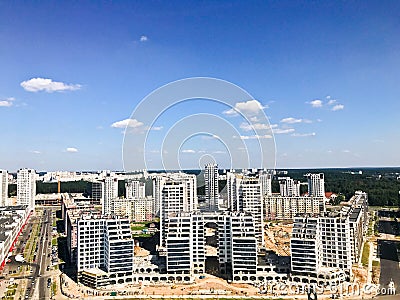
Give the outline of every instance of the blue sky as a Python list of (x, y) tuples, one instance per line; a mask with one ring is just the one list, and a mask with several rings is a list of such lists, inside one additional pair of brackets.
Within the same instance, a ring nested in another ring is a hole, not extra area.
[[(296, 168), (368, 166), (400, 166), (400, 131), (398, 127), (400, 112), (400, 20), (398, 16), (400, 1), (326, 1), (322, 2), (294, 1), (88, 1), (0, 1), (0, 117), (4, 128), (1, 132), (0, 168), (14, 171), (22, 167), (30, 167), (39, 170), (81, 170), (122, 169), (123, 123), (114, 123), (128, 119), (139, 102), (154, 90), (172, 81), (199, 76), (219, 78), (236, 84), (252, 95), (268, 118), (275, 135), (277, 168)], [(160, 129), (150, 132), (155, 146), (179, 120), (186, 116), (201, 112), (220, 116), (240, 130), (241, 119), (222, 113), (230, 109), (208, 102), (202, 104), (196, 103), (167, 110), (154, 125)], [(207, 151), (224, 167), (229, 167), (229, 158), (219, 144), (203, 138), (193, 139), (182, 145), (179, 155), (184, 168), (197, 167), (201, 156)], [(134, 123), (145, 130), (149, 124), (141, 124), (138, 116)], [(154, 153), (168, 149), (149, 149)], [(145, 134), (143, 129), (132, 134)], [(239, 136), (251, 133), (242, 130)], [(133, 153), (141, 160), (144, 155)]]

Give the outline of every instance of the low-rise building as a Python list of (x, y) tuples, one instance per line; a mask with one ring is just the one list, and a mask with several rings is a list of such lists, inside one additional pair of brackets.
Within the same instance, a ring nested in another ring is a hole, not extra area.
[(12, 206), (0, 207), (0, 269), (4, 267), (6, 261), (9, 254), (12, 250), (16, 241), (26, 222), (29, 216), (30, 210), (28, 206), (24, 206)]
[(265, 220), (291, 220), (295, 216), (299, 214), (318, 214), (325, 210), (325, 204), (324, 197), (293, 196), (283, 196), (274, 194), (274, 195), (264, 197)]

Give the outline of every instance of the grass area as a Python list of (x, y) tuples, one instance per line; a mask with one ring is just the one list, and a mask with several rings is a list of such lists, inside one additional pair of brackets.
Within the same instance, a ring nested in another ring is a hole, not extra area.
[(141, 234), (133, 235), (133, 237), (150, 237), (153, 235), (151, 234), (143, 234), (145, 233)]
[(52, 226), (55, 227), (57, 226), (57, 222), (56, 218), (53, 218), (53, 221)]
[(375, 267), (380, 267), (380, 262), (377, 260), (373, 260), (372, 262), (372, 266)]
[(16, 289), (10, 289), (12, 290), (7, 290), (5, 294), (7, 297), (14, 296), (16, 292)]
[(142, 230), (148, 228), (145, 226), (131, 226), (131, 230), (133, 231)]
[(53, 296), (57, 294), (57, 287), (56, 282), (53, 282), (51, 287), (52, 293)]
[(58, 243), (57, 238), (52, 238), (51, 244), (53, 245), (51, 246), (57, 246)]
[(363, 266), (366, 267), (368, 266), (369, 256), (370, 246), (368, 242), (365, 242), (364, 245), (362, 255), (361, 261)]

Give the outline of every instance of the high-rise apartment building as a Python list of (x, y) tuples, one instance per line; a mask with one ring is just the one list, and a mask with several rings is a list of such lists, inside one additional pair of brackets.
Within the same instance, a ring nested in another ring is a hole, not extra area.
[(205, 196), (206, 202), (208, 205), (208, 210), (211, 211), (218, 211), (219, 207), (218, 203), (219, 199), (219, 185), (218, 176), (219, 178), (218, 169), (218, 165), (213, 163), (210, 163), (205, 165), (204, 175), (205, 183)]
[(0, 170), (0, 206), (9, 206), (8, 195), (8, 174), (7, 170)]
[(111, 174), (107, 174), (107, 175), (104, 180), (104, 197), (102, 207), (102, 213), (105, 215), (109, 215), (113, 214), (111, 202), (114, 199), (118, 198), (118, 178), (114, 176)]
[(137, 180), (127, 180), (125, 183), (125, 193), (126, 193), (125, 197), (128, 198), (132, 199), (135, 198), (144, 198), (145, 196), (145, 183)]
[(134, 241), (132, 238), (129, 220), (124, 218), (84, 216), (77, 222), (77, 229), (78, 233), (77, 240), (77, 264), (78, 280), (84, 284), (93, 287), (105, 286), (111, 284), (131, 282), (134, 268)]
[(261, 173), (259, 176), (259, 182), (261, 183), (262, 191), (262, 195), (265, 196), (271, 196), (272, 194), (272, 174), (268, 173)]
[(29, 210), (33, 210), (35, 206), (36, 186), (36, 171), (32, 169), (28, 169), (20, 169), (17, 173), (17, 205), (28, 205)]
[(264, 240), (263, 215), (264, 207), (263, 209), (262, 183), (260, 183), (259, 178), (255, 177), (245, 176), (241, 174), (235, 174), (228, 172), (227, 177), (228, 201), (230, 210), (233, 211), (250, 213), (254, 217), (255, 233), (259, 244), (262, 245)]
[(165, 235), (164, 224), (171, 214), (182, 212), (192, 212), (198, 209), (197, 188), (196, 176), (182, 173), (174, 173), (172, 174), (166, 174), (162, 180), (158, 180), (158, 187), (159, 191), (157, 191), (161, 200), (160, 209), (160, 245), (164, 248), (166, 245), (165, 240), (166, 236)]
[(91, 194), (92, 202), (96, 204), (99, 204), (103, 206), (104, 200), (104, 182), (102, 181), (93, 181), (91, 184)]
[(238, 282), (247, 282), (254, 281), (257, 271), (257, 240), (255, 234), (253, 218), (251, 214), (242, 212), (179, 212), (181, 213), (171, 214), (165, 224), (166, 232), (166, 249), (167, 273), (172, 274), (187, 274), (185, 275), (192, 278), (198, 274), (203, 274), (205, 271), (206, 255), (205, 242), (205, 223), (215, 223), (218, 234), (218, 246), (217, 252), (220, 271), (229, 279)]
[(311, 197), (325, 197), (324, 177), (324, 173), (312, 174), (310, 173), (306, 175), (308, 182), (308, 195)]
[(291, 260), (292, 276), (307, 277), (319, 282), (321, 278), (328, 279), (336, 284), (352, 277), (352, 264), (357, 263), (360, 257), (362, 241), (367, 229), (368, 219), (363, 217), (367, 208), (367, 195), (362, 192), (356, 192), (356, 195), (339, 211), (331, 211), (318, 214), (308, 214), (299, 215), (294, 218), (294, 225), (291, 240)]
[(287, 177), (282, 177), (284, 178), (279, 178), (280, 191), (280, 195), (285, 197), (289, 196), (290, 197), (296, 197), (300, 196), (300, 182), (291, 178)]

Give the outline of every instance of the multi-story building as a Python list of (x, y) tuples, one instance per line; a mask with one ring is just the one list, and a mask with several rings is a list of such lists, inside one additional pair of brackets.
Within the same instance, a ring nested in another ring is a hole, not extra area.
[(205, 251), (204, 222), (201, 214), (198, 213), (182, 212), (171, 214), (165, 224), (166, 244), (166, 248), (167, 254), (166, 258), (167, 272), (170, 274), (185, 274), (191, 276), (195, 274), (203, 274), (205, 270)]
[(245, 176), (241, 174), (235, 174), (228, 172), (227, 177), (228, 200), (230, 211), (247, 212), (253, 215), (255, 227), (255, 232), (259, 245), (262, 245), (264, 240), (263, 215), (264, 207), (263, 209), (262, 184), (257, 177)]
[(365, 208), (367, 211), (367, 195), (362, 192), (356, 192), (356, 195), (344, 206), (338, 211), (329, 211), (314, 215), (308, 214), (299, 215), (294, 218), (294, 225), (291, 240), (291, 260), (292, 276), (297, 276), (304, 279), (306, 277), (319, 283), (320, 281), (337, 283), (352, 277), (352, 264), (357, 263), (360, 258), (362, 241), (367, 229), (368, 219), (364, 218)]
[(205, 196), (206, 202), (208, 205), (208, 210), (211, 211), (218, 211), (219, 209), (219, 182), (218, 165), (213, 163), (210, 163), (205, 165), (204, 175), (205, 183)]
[(114, 176), (111, 174), (107, 174), (107, 175), (104, 180), (104, 197), (102, 207), (102, 213), (105, 215), (109, 215), (113, 214), (111, 205), (112, 200), (118, 198), (118, 178)]
[(67, 246), (68, 256), (71, 263), (76, 263), (77, 257), (77, 237), (78, 233), (77, 224), (80, 219), (84, 216), (100, 216), (102, 212), (95, 208), (93, 204), (88, 201), (76, 201), (69, 193), (65, 193), (61, 195), (61, 208), (62, 218), (64, 222), (64, 228), (67, 240)]
[(104, 182), (100, 181), (93, 181), (91, 184), (91, 194), (92, 202), (103, 206), (104, 200)]
[(161, 181), (159, 187), (162, 191), (157, 193), (159, 193), (161, 197), (160, 216), (160, 247), (166, 247), (165, 239), (165, 235), (164, 224), (170, 215), (182, 212), (192, 212), (198, 209), (197, 188), (195, 175), (181, 173), (176, 173), (174, 174), (170, 174)]
[(128, 219), (122, 219), (114, 217), (102, 217), (84, 216), (78, 222), (77, 227), (78, 231), (77, 260), (77, 264), (78, 280), (85, 285), (93, 287), (97, 287), (115, 284), (131, 283), (134, 269), (134, 241), (132, 238), (129, 221)]
[(280, 195), (284, 197), (296, 197), (300, 196), (300, 182), (291, 178), (287, 177), (282, 177), (284, 178), (279, 178), (280, 191)]
[(261, 184), (262, 188), (262, 195), (265, 196), (271, 196), (272, 194), (272, 174), (268, 173), (262, 173), (260, 174), (259, 175), (259, 180)]
[(9, 205), (8, 196), (8, 174), (7, 170), (0, 170), (0, 206), (7, 206)]
[(218, 246), (217, 252), (220, 272), (228, 279), (238, 282), (250, 282), (255, 280), (257, 269), (257, 241), (254, 228), (254, 222), (251, 214), (243, 212), (200, 212), (182, 212), (170, 215), (165, 224), (166, 232), (166, 265), (168, 274), (182, 275), (188, 278), (187, 280), (182, 277), (186, 282), (192, 280), (197, 274), (201, 274), (205, 272), (206, 255), (205, 252), (205, 223), (215, 223), (218, 233)]
[(325, 203), (323, 197), (314, 197), (302, 196), (292, 197), (276, 195), (269, 196), (264, 196), (264, 211), (265, 219), (269, 220), (282, 219), (290, 220), (295, 216), (299, 214), (318, 214), (325, 210)]
[(0, 207), (0, 269), (2, 269), (6, 263), (9, 254), (12, 250), (16, 241), (24, 226), (29, 215), (30, 209), (26, 206), (9, 206), (5, 207)]
[(145, 183), (137, 180), (126, 180), (125, 185), (125, 197), (128, 198), (135, 199), (140, 198), (144, 198), (145, 196)]
[(258, 247), (257, 234), (254, 219), (252, 214), (244, 212), (231, 212), (219, 216), (218, 228), (219, 236), (219, 260), (221, 273), (225, 273), (228, 279), (237, 282), (244, 282), (255, 281), (257, 272), (257, 257)]
[(154, 202), (152, 197), (142, 197), (140, 198), (130, 198), (128, 199), (124, 198), (122, 199), (120, 198), (112, 200), (111, 209), (115, 215), (120, 216), (124, 216), (128, 218), (132, 222), (139, 222), (152, 221), (154, 218), (154, 211), (153, 213), (154, 206)]
[(323, 173), (314, 174), (308, 173), (306, 175), (308, 182), (308, 195), (312, 197), (325, 197), (324, 175)]
[(28, 169), (20, 169), (17, 173), (17, 205), (27, 205), (29, 210), (33, 210), (35, 207), (36, 184), (36, 171), (32, 169)]

